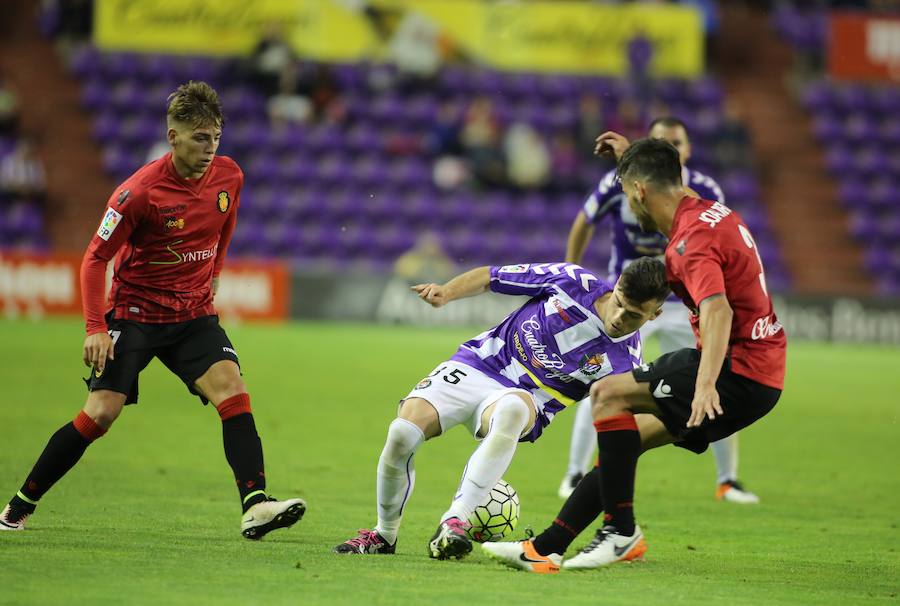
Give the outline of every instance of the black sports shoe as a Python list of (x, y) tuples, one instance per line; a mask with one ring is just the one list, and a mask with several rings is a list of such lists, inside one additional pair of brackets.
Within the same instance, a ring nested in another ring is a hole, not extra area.
[(396, 543), (390, 544), (377, 532), (373, 530), (363, 529), (358, 529), (358, 535), (334, 547), (332, 552), (340, 554), (395, 554)]
[(430, 557), (436, 559), (461, 559), (470, 553), (473, 548), (472, 542), (467, 535), (466, 531), (470, 524), (454, 517), (441, 522), (429, 543), (428, 552)]

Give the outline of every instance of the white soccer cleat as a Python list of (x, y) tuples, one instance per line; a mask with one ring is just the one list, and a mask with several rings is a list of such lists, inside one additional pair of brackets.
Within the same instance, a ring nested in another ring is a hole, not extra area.
[(637, 560), (642, 558), (647, 550), (647, 546), (640, 528), (636, 525), (634, 533), (630, 536), (624, 536), (614, 532), (614, 528), (608, 527), (597, 531), (594, 539), (574, 557), (563, 562), (562, 568), (568, 570), (596, 569), (616, 562)]
[(304, 500), (298, 498), (282, 501), (278, 501), (270, 497), (268, 500), (255, 504), (246, 511), (241, 520), (241, 534), (246, 538), (256, 540), (263, 538), (268, 532), (280, 528), (290, 527), (302, 518), (306, 509), (306, 504)]
[(579, 483), (584, 476), (584, 474), (579, 473), (574, 475), (566, 475), (563, 479), (558, 490), (558, 496), (562, 499), (567, 499), (572, 494)]
[(486, 542), (481, 545), (482, 550), (490, 557), (510, 567), (534, 573), (545, 574), (554, 574), (559, 572), (562, 559), (562, 555), (554, 553), (549, 554), (545, 556), (540, 554), (535, 550), (533, 541), (529, 539), (524, 541), (512, 542)]
[(7, 504), (0, 515), (0, 531), (20, 531), (25, 530), (26, 522), (30, 514), (23, 511), (14, 511), (10, 504)]
[(727, 481), (719, 485), (716, 492), (716, 500), (742, 504), (758, 504), (760, 499), (757, 495), (745, 489), (737, 480), (733, 481)]

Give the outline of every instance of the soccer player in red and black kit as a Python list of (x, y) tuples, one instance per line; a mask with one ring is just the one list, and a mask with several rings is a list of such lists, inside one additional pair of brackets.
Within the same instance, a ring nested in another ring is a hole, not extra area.
[[(138, 401), (138, 375), (156, 356), (205, 404), (211, 401), (221, 417), (225, 455), (237, 481), (243, 510), (241, 531), (244, 537), (257, 540), (273, 529), (294, 525), (303, 515), (306, 505), (301, 499), (278, 501), (266, 495), (263, 454), (235, 350), (220, 324), (212, 301), (235, 224), (244, 174), (232, 159), (216, 155), (223, 127), (222, 109), (216, 92), (205, 82), (190, 82), (179, 87), (169, 98), (167, 114), (167, 139), (173, 151), (141, 168), (113, 192), (99, 227), (84, 256), (80, 273), (87, 332), (82, 359), (92, 370), (88, 383), (89, 395), (82, 411), (53, 435), (19, 491), (0, 514), (0, 530), (22, 530), (43, 495), (74, 466), (91, 443), (105, 434), (125, 406)], [(116, 257), (109, 305), (104, 305), (105, 276), (108, 260)]]
[[(630, 145), (619, 160), (617, 171), (632, 211), (645, 231), (660, 231), (670, 239), (665, 254), (668, 282), (690, 311), (698, 348), (673, 351), (634, 371), (602, 378), (591, 386), (592, 408), (600, 451), (599, 464), (578, 485), (551, 526), (535, 538), (514, 543), (484, 543), (486, 553), (510, 566), (534, 572), (557, 572), (561, 569), (588, 569), (642, 557), (647, 548), (643, 535), (635, 522), (632, 505), (637, 458), (643, 451), (671, 443), (700, 454), (709, 445), (755, 422), (774, 407), (782, 392), (785, 372), (786, 336), (774, 313), (757, 247), (741, 216), (722, 204), (693, 197), (683, 186), (678, 151), (665, 140), (641, 139)], [(571, 541), (603, 511), (605, 523), (588, 546), (573, 558), (561, 561)]]

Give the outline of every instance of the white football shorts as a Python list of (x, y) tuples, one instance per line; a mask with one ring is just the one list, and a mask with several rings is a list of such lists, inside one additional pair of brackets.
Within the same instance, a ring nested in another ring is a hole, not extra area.
[[(476, 439), (481, 439), (478, 434), (481, 428), (481, 420), (485, 409), (506, 394), (514, 393), (526, 395), (536, 410), (535, 402), (528, 390), (506, 387), (480, 371), (467, 365), (454, 361), (447, 361), (440, 364), (426, 377), (419, 382), (401, 402), (400, 407), (406, 399), (414, 397), (428, 401), (438, 413), (442, 434), (457, 425), (463, 424)], [(521, 435), (527, 435), (533, 427), (529, 426)]]

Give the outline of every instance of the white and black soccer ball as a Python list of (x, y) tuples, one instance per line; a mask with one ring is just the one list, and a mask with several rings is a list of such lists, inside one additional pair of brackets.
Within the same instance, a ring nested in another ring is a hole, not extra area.
[(498, 541), (509, 535), (517, 525), (520, 511), (519, 498), (514, 488), (501, 478), (492, 489), (483, 503), (477, 507), (468, 519), (471, 526), (467, 531), (468, 537), (477, 542)]

